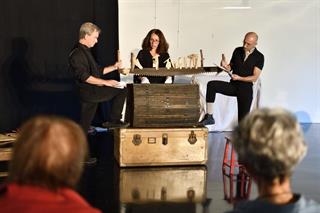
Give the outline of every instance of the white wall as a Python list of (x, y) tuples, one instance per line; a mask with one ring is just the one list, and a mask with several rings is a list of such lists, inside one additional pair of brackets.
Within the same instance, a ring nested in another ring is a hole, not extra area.
[[(193, 53), (198, 53), (200, 49), (203, 49), (205, 59), (204, 66), (213, 66), (213, 62), (219, 62), (221, 53), (225, 53), (230, 60), (233, 49), (237, 46), (242, 45), (243, 35), (248, 31), (256, 31), (259, 35), (258, 48), (265, 56), (265, 66), (261, 75), (262, 89), (261, 105), (270, 107), (279, 106), (285, 107), (296, 114), (300, 122), (320, 122), (320, 38), (320, 0), (197, 0), (119, 0), (120, 48), (121, 56), (126, 67), (130, 67), (129, 60), (130, 52), (137, 52), (141, 47), (142, 40), (150, 29), (158, 28), (163, 31), (170, 45), (169, 52), (173, 59)], [(250, 9), (222, 9), (228, 6), (252, 7)]]

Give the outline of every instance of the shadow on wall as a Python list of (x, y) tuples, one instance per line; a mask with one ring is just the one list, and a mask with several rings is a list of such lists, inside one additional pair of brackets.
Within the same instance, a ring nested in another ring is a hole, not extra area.
[(11, 40), (11, 55), (7, 57), (1, 67), (0, 76), (0, 121), (0, 132), (6, 132), (17, 128), (27, 119), (37, 114), (53, 114), (65, 116), (77, 121), (79, 118), (80, 107), (78, 98), (73, 88), (73, 81), (69, 79), (43, 79), (39, 80), (33, 73), (28, 58), (28, 51), (29, 45), (27, 40), (22, 37), (16, 37)]

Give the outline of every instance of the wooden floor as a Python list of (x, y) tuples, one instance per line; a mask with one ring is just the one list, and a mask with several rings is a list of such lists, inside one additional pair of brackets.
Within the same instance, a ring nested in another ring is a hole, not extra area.
[[(205, 179), (200, 176), (199, 181), (205, 180), (205, 197), (201, 202), (195, 203), (188, 202), (187, 200), (179, 202), (173, 202), (169, 200), (160, 202), (140, 202), (137, 192), (132, 191), (128, 192), (137, 202), (121, 202), (119, 198), (121, 193), (127, 190), (132, 190), (132, 187), (124, 187), (122, 192), (119, 192), (119, 185), (122, 180), (119, 180), (120, 169), (114, 160), (113, 155), (113, 134), (106, 132), (100, 132), (95, 135), (90, 137), (91, 150), (98, 158), (98, 163), (93, 166), (87, 166), (79, 185), (78, 190), (91, 204), (105, 212), (125, 213), (164, 212), (168, 213), (172, 212), (176, 213), (180, 212), (193, 213), (223, 212), (232, 209), (232, 204), (225, 200), (224, 188), (222, 170), (222, 160), (225, 143), (225, 136), (230, 134), (230, 132), (209, 133), (209, 153), (207, 167), (200, 167), (206, 171), (206, 175)], [(305, 138), (308, 145), (308, 151), (305, 158), (297, 168), (292, 178), (293, 191), (302, 193), (308, 197), (320, 202), (320, 124), (304, 124), (302, 126), (305, 133)], [(170, 187), (172, 188), (182, 184), (179, 178), (168, 177), (171, 181)], [(257, 194), (255, 185), (253, 183), (250, 193), (250, 199), (254, 199)], [(147, 184), (145, 179), (141, 179), (140, 186)], [(179, 167), (166, 168), (174, 170), (179, 170)], [(227, 192), (229, 192), (229, 184), (226, 185)], [(189, 167), (191, 172), (196, 167)], [(163, 186), (154, 186), (154, 188), (160, 188)], [(161, 190), (153, 193), (161, 193)], [(144, 169), (150, 170), (149, 167)]]

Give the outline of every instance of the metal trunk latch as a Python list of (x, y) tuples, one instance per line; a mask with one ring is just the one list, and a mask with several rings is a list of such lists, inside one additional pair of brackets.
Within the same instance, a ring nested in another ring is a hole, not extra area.
[(163, 145), (167, 145), (168, 143), (168, 134), (167, 133), (163, 133), (162, 136), (162, 143)]
[(133, 137), (132, 142), (134, 145), (138, 145), (142, 143), (141, 135), (139, 134), (134, 134)]
[(195, 133), (193, 132), (195, 131), (191, 131), (191, 133), (189, 135), (188, 142), (191, 144), (195, 144), (197, 142), (197, 138)]

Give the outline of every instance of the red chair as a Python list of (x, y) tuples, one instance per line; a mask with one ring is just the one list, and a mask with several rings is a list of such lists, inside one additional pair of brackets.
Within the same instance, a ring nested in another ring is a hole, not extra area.
[[(230, 138), (226, 137), (226, 142), (223, 159), (222, 168), (224, 191), (225, 200), (231, 203), (235, 202), (239, 200), (248, 199), (250, 195), (252, 180), (251, 176), (248, 173), (243, 165), (238, 162), (234, 149), (231, 143)], [(227, 188), (227, 178), (229, 178), (229, 194)], [(234, 183), (236, 183), (236, 194), (234, 194)]]

